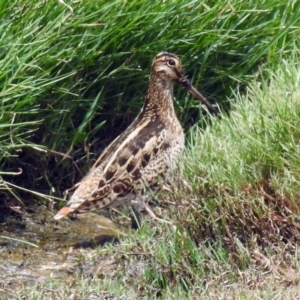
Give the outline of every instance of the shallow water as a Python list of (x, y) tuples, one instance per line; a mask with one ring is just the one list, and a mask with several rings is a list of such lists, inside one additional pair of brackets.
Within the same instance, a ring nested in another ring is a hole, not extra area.
[(76, 219), (67, 218), (57, 221), (52, 218), (54, 214), (45, 207), (40, 207), (31, 213), (23, 212), (18, 215), (11, 215), (4, 223), (0, 224), (1, 236), (7, 237), (11, 239), (0, 238), (0, 286), (5, 288), (17, 285), (35, 283), (43, 281), (47, 278), (58, 278), (62, 277), (72, 280), (72, 275), (85, 274), (95, 274), (95, 269), (110, 258), (96, 255), (96, 246), (102, 245), (108, 242), (112, 243), (117, 240), (119, 231), (111, 220), (105, 217), (92, 213), (79, 215)]

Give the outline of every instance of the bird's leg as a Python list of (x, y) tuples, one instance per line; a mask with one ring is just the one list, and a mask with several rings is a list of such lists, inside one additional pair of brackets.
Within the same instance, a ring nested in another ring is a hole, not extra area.
[(151, 209), (146, 202), (147, 198), (147, 196), (143, 195), (139, 195), (134, 199), (136, 200), (132, 201), (133, 207), (137, 212), (142, 212), (140, 211), (145, 210), (152, 219), (161, 223), (165, 223), (171, 225), (173, 229), (174, 228), (176, 229), (175, 225), (171, 222), (157, 217), (153, 211)]

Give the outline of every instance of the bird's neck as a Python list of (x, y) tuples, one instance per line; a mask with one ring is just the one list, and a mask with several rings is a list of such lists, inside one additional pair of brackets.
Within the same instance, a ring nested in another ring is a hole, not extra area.
[(176, 117), (174, 108), (173, 99), (173, 90), (174, 82), (169, 80), (165, 80), (157, 76), (151, 75), (148, 90), (146, 96), (145, 102), (141, 113), (146, 117), (148, 116), (151, 117), (155, 116), (161, 119), (167, 118), (171, 118)]

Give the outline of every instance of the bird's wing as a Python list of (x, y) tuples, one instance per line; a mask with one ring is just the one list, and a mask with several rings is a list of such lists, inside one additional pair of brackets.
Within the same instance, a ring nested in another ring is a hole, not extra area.
[(114, 153), (115, 153), (120, 146), (124, 140), (126, 140), (129, 135), (133, 132), (140, 122), (142, 118), (143, 117), (140, 113), (127, 129), (126, 131), (125, 131), (112, 141), (109, 146), (107, 146), (93, 165), (91, 169), (91, 171), (101, 165), (106, 160)]
[(76, 189), (86, 180), (93, 171), (94, 170), (99, 167), (104, 163), (105, 164), (109, 159), (118, 149), (122, 143), (134, 129), (142, 119), (140, 113), (127, 129), (126, 131), (125, 131), (113, 140), (102, 152), (96, 161), (91, 168), (88, 174), (85, 176), (78, 182), (64, 192), (65, 195), (73, 194)]
[[(76, 190), (67, 205), (68, 213), (78, 209), (95, 208), (99, 209), (109, 205), (117, 199), (124, 197), (134, 191), (139, 189), (141, 185), (151, 185), (157, 180), (159, 175), (153, 169), (153, 176), (146, 176), (146, 182), (144, 182), (143, 176), (143, 172), (149, 165), (153, 165), (157, 157), (166, 146), (165, 138), (161, 138), (164, 133), (163, 127), (149, 120), (142, 123), (122, 141), (114, 152), (106, 156), (109, 158), (104, 161), (97, 167), (93, 169), (89, 173), (78, 186)], [(162, 174), (166, 167), (158, 166)], [(160, 160), (160, 164), (167, 164)]]

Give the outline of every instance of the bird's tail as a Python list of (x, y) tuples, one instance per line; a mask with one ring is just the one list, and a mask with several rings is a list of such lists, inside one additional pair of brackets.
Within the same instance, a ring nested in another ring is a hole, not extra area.
[(64, 217), (70, 213), (72, 212), (70, 208), (66, 206), (61, 209), (59, 211), (54, 217), (55, 220), (58, 220)]

